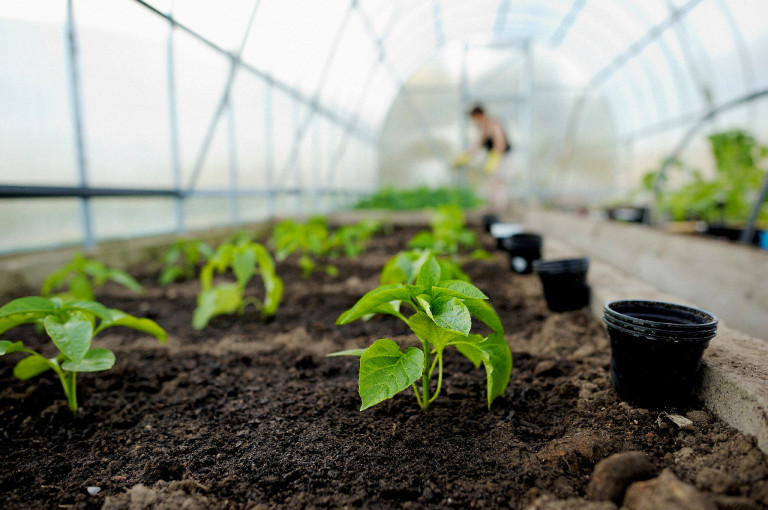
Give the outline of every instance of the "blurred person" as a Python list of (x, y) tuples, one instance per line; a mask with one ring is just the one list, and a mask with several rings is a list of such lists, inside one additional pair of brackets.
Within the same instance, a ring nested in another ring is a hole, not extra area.
[(501, 123), (496, 119), (488, 115), (480, 104), (470, 109), (469, 116), (480, 132), (476, 142), (454, 160), (454, 166), (458, 168), (467, 165), (475, 153), (482, 148), (486, 150), (487, 154), (483, 167), (484, 185), (491, 211), (495, 215), (501, 216), (505, 211), (507, 204), (507, 182), (510, 176), (511, 156), (512, 147)]

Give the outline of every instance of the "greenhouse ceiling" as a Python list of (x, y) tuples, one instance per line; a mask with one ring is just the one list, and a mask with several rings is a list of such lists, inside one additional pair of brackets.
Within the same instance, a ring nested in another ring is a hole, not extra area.
[(450, 162), (473, 135), (464, 113), (479, 101), (506, 124), (516, 148), (520, 175), (512, 191), (520, 195), (600, 197), (634, 188), (641, 173), (672, 157), (683, 156), (706, 166), (706, 133), (736, 126), (766, 140), (768, 108), (768, 5), (762, 0), (534, 0), (466, 1), (278, 0), (160, 1), (128, 0), (5, 0), (0, 11), (0, 155), (4, 168), (0, 183), (8, 200), (0, 201), (3, 222), (53, 214), (66, 219), (52, 239), (37, 239), (27, 230), (0, 242), (0, 250), (174, 231), (249, 221), (281, 213), (319, 211), (342, 207), (352, 197), (388, 184), (440, 184), (450, 179)]

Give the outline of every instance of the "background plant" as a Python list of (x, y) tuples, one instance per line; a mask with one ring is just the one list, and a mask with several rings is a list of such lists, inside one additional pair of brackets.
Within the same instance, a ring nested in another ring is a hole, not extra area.
[[(442, 386), (444, 349), (453, 346), (476, 366), (484, 365), (487, 377), (487, 399), (489, 407), (496, 397), (503, 394), (508, 384), (512, 367), (512, 357), (501, 322), (493, 309), (486, 301), (488, 297), (473, 285), (463, 281), (442, 279), (440, 265), (431, 255), (421, 266), (415, 284), (383, 285), (365, 294), (357, 303), (338, 318), (337, 324), (346, 324), (373, 313), (391, 314), (402, 320), (421, 341), (422, 347), (409, 347), (404, 353), (396, 342), (388, 339), (379, 339), (366, 349), (358, 349), (338, 352), (334, 354), (360, 356), (359, 394), (362, 400), (361, 411), (389, 398), (411, 386), (423, 411), (438, 397)], [(473, 316), (493, 331), (486, 336), (471, 332)], [(437, 384), (433, 393), (429, 384), (437, 369)], [(404, 307), (412, 312), (407, 318), (401, 311)], [(421, 378), (421, 395), (415, 383)]]
[(49, 275), (42, 285), (41, 292), (42, 296), (48, 296), (55, 291), (62, 291), (57, 294), (64, 299), (94, 300), (94, 289), (101, 287), (109, 280), (113, 281), (137, 293), (143, 293), (143, 287), (125, 271), (108, 267), (99, 261), (85, 258), (82, 254), (76, 253), (71, 261)]
[(52, 369), (59, 377), (70, 410), (74, 413), (78, 411), (77, 394), (77, 374), (83, 372), (96, 372), (110, 369), (115, 363), (114, 352), (104, 348), (91, 348), (93, 337), (106, 328), (122, 326), (149, 333), (165, 344), (167, 333), (152, 320), (134, 317), (119, 310), (107, 308), (95, 301), (77, 300), (65, 301), (61, 299), (33, 296), (13, 300), (0, 308), (0, 334), (24, 323), (40, 323), (59, 352), (54, 358), (47, 358), (33, 349), (25, 347), (22, 341), (0, 340), (0, 355), (19, 353), (29, 354), (15, 365), (14, 374), (19, 380), (26, 380)]
[(483, 204), (483, 200), (477, 196), (471, 188), (465, 187), (450, 187), (432, 188), (425, 186), (409, 189), (398, 189), (391, 187), (386, 187), (379, 190), (374, 194), (359, 201), (354, 207), (358, 209), (416, 210), (420, 209), (433, 208), (443, 205), (455, 205), (461, 208), (474, 208)]
[[(675, 170), (675, 178), (682, 183), (674, 188), (668, 187), (668, 182), (664, 183), (663, 191), (657, 198), (657, 207), (676, 221), (688, 219), (700, 219), (713, 224), (740, 224), (747, 220), (766, 171), (759, 165), (764, 165), (768, 154), (768, 147), (760, 144), (749, 134), (739, 129), (715, 134), (708, 137), (715, 165), (714, 175), (708, 178), (698, 169), (691, 167), (680, 161), (673, 162), (669, 170)], [(658, 171), (646, 173), (643, 179), (643, 187), (647, 190), (652, 190)], [(764, 204), (760, 212), (759, 220), (768, 222), (768, 204)]]
[(329, 240), (331, 256), (336, 256), (340, 249), (346, 257), (353, 258), (358, 256), (365, 252), (369, 240), (381, 227), (381, 222), (374, 220), (364, 220), (350, 225), (341, 226), (332, 233)]
[(454, 279), (469, 282), (471, 281), (469, 277), (456, 262), (446, 257), (434, 256), (430, 250), (413, 249), (400, 252), (388, 260), (383, 267), (380, 276), (380, 284), (384, 285), (389, 284), (411, 284), (415, 283), (417, 277), (424, 263), (433, 255), (440, 267), (442, 279)]
[(160, 275), (159, 280), (161, 285), (166, 286), (178, 280), (191, 280), (195, 278), (195, 270), (199, 264), (207, 261), (213, 254), (212, 248), (206, 243), (197, 239), (177, 239), (164, 255), (163, 259), (164, 267)]
[(422, 231), (418, 233), (409, 241), (408, 246), (412, 248), (428, 249), (437, 254), (457, 254), (461, 248), (474, 248), (478, 243), (474, 232), (466, 227), (466, 221), (463, 211), (456, 205), (444, 205), (437, 208), (430, 220), (431, 231)]
[[(201, 271), (200, 277), (201, 289), (197, 299), (197, 307), (193, 314), (193, 328), (203, 329), (214, 316), (233, 313), (243, 314), (247, 305), (252, 304), (260, 311), (263, 319), (273, 316), (279, 307), (283, 293), (283, 280), (276, 274), (274, 260), (263, 245), (247, 240), (241, 240), (237, 244), (227, 243), (221, 244)], [(265, 290), (263, 303), (254, 297), (245, 297), (245, 291), (248, 283), (256, 273), (261, 275)], [(213, 284), (214, 271), (224, 273), (228, 268), (232, 269), (236, 282), (228, 282)]]

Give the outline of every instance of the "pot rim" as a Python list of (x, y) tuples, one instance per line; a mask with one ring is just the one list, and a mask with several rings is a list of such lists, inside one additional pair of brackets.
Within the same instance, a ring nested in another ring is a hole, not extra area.
[(689, 335), (679, 332), (668, 332), (668, 334), (656, 334), (648, 332), (643, 332), (627, 329), (627, 328), (605, 321), (610, 336), (611, 329), (617, 330), (625, 334), (638, 339), (644, 339), (656, 342), (686, 344), (700, 344), (707, 343), (716, 336), (717, 332), (713, 330), (710, 334), (699, 337)]
[(716, 335), (717, 331), (716, 326), (706, 328), (699, 330), (662, 329), (651, 327), (642, 326), (622, 321), (612, 316), (605, 314), (602, 319), (606, 324), (641, 334), (647, 334), (657, 336), (671, 336), (695, 339), (705, 337), (708, 335), (712, 336)]
[[(603, 307), (604, 315), (610, 315), (622, 322), (667, 331), (699, 331), (717, 327), (719, 320), (715, 314), (699, 308), (680, 304), (656, 300), (634, 299), (620, 299), (606, 302)], [(616, 310), (617, 305), (633, 305), (647, 308), (651, 310), (668, 311), (671, 317), (675, 317), (676, 311), (682, 321), (694, 316), (698, 316), (704, 319), (704, 322), (694, 323), (688, 322), (680, 323), (668, 322), (637, 317)]]

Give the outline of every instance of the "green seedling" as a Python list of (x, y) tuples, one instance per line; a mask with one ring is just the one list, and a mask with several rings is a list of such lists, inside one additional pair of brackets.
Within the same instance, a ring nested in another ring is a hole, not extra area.
[(19, 380), (26, 380), (52, 369), (59, 377), (70, 410), (75, 414), (78, 409), (76, 389), (77, 374), (81, 372), (96, 372), (110, 369), (115, 363), (114, 352), (104, 348), (91, 348), (93, 337), (105, 329), (117, 326), (129, 327), (155, 336), (162, 343), (166, 343), (167, 333), (152, 320), (134, 317), (116, 309), (108, 309), (96, 301), (78, 300), (65, 301), (57, 297), (52, 298), (33, 296), (13, 300), (0, 308), (0, 335), (16, 326), (27, 323), (41, 324), (60, 354), (50, 359), (32, 349), (25, 347), (22, 341), (0, 340), (0, 356), (19, 352), (29, 354), (15, 365), (14, 374)]
[(330, 264), (321, 264), (316, 260), (322, 257), (327, 257), (332, 247), (331, 242), (331, 235), (324, 217), (316, 216), (303, 223), (290, 219), (283, 220), (274, 227), (271, 240), (271, 244), (275, 251), (275, 260), (282, 261), (297, 252), (300, 256), (297, 262), (304, 278), (308, 278), (320, 266), (327, 274), (334, 276), (338, 274), (338, 269)]
[(354, 224), (342, 226), (332, 233), (329, 240), (331, 248), (331, 256), (336, 256), (335, 251), (340, 249), (346, 257), (353, 258), (358, 256), (365, 252), (368, 240), (381, 228), (381, 223), (374, 220), (364, 220)]
[(179, 239), (168, 249), (163, 258), (164, 267), (159, 278), (159, 283), (163, 286), (167, 286), (176, 281), (184, 281), (195, 279), (195, 271), (198, 264), (205, 262), (213, 255), (213, 249), (206, 243), (196, 239)]
[[(263, 319), (273, 316), (279, 307), (283, 293), (283, 280), (276, 274), (274, 261), (263, 245), (249, 241), (241, 241), (236, 244), (226, 243), (219, 246), (216, 251), (201, 271), (200, 277), (201, 289), (197, 299), (197, 306), (193, 315), (193, 328), (202, 330), (214, 316), (235, 313), (243, 314), (247, 305), (251, 304), (260, 311)], [(260, 273), (265, 289), (264, 303), (253, 297), (245, 297), (245, 290), (248, 283), (256, 273)], [(214, 271), (224, 273), (230, 266), (237, 282), (213, 284)]]
[(452, 205), (439, 206), (430, 221), (431, 231), (422, 231), (418, 233), (409, 241), (408, 246), (412, 248), (428, 249), (437, 254), (444, 254), (455, 255), (463, 248), (474, 248), (477, 244), (475, 233), (466, 228), (466, 220), (463, 212), (458, 206)]
[(382, 188), (374, 194), (359, 201), (354, 207), (360, 209), (411, 210), (431, 208), (449, 204), (457, 205), (463, 208), (471, 208), (480, 206), (483, 202), (471, 188), (465, 186), (461, 187), (454, 187), (432, 188), (424, 186), (408, 189), (397, 189), (390, 187)]
[(85, 258), (81, 253), (74, 254), (73, 260), (50, 274), (43, 283), (41, 290), (42, 296), (48, 296), (55, 291), (61, 291), (57, 295), (64, 299), (94, 300), (94, 289), (103, 286), (109, 279), (137, 293), (143, 293), (143, 288), (136, 280), (123, 270), (109, 268), (99, 261)]
[[(389, 284), (414, 284), (422, 266), (429, 258), (432, 254), (429, 250), (425, 250), (413, 249), (414, 250), (402, 251), (387, 261), (383, 267), (380, 276), (380, 284), (384, 285)], [(458, 264), (449, 258), (436, 256), (435, 259), (440, 267), (442, 279), (452, 279), (470, 282), (470, 278), (461, 268)]]
[[(503, 394), (509, 382), (512, 366), (512, 355), (504, 336), (502, 324), (494, 309), (486, 302), (487, 296), (476, 287), (464, 281), (443, 279), (440, 266), (435, 258), (431, 256), (422, 264), (414, 284), (401, 284), (383, 285), (365, 294), (356, 304), (337, 319), (337, 325), (345, 324), (374, 313), (391, 314), (402, 320), (420, 340), (422, 347), (409, 347), (404, 353), (396, 342), (388, 339), (377, 339), (369, 348), (337, 352), (332, 355), (360, 356), (359, 394), (362, 400), (361, 411), (388, 399), (411, 386), (421, 409), (425, 411), (440, 393), (443, 375), (443, 353), (446, 348), (453, 346), (476, 366), (484, 365), (487, 378), (487, 400), (489, 408), (495, 398)], [(492, 330), (487, 336), (471, 332), (473, 316)], [(437, 388), (432, 392), (430, 383), (437, 368)], [(401, 308), (407, 308), (411, 313), (407, 317)], [(416, 383), (421, 378), (421, 395)]]

